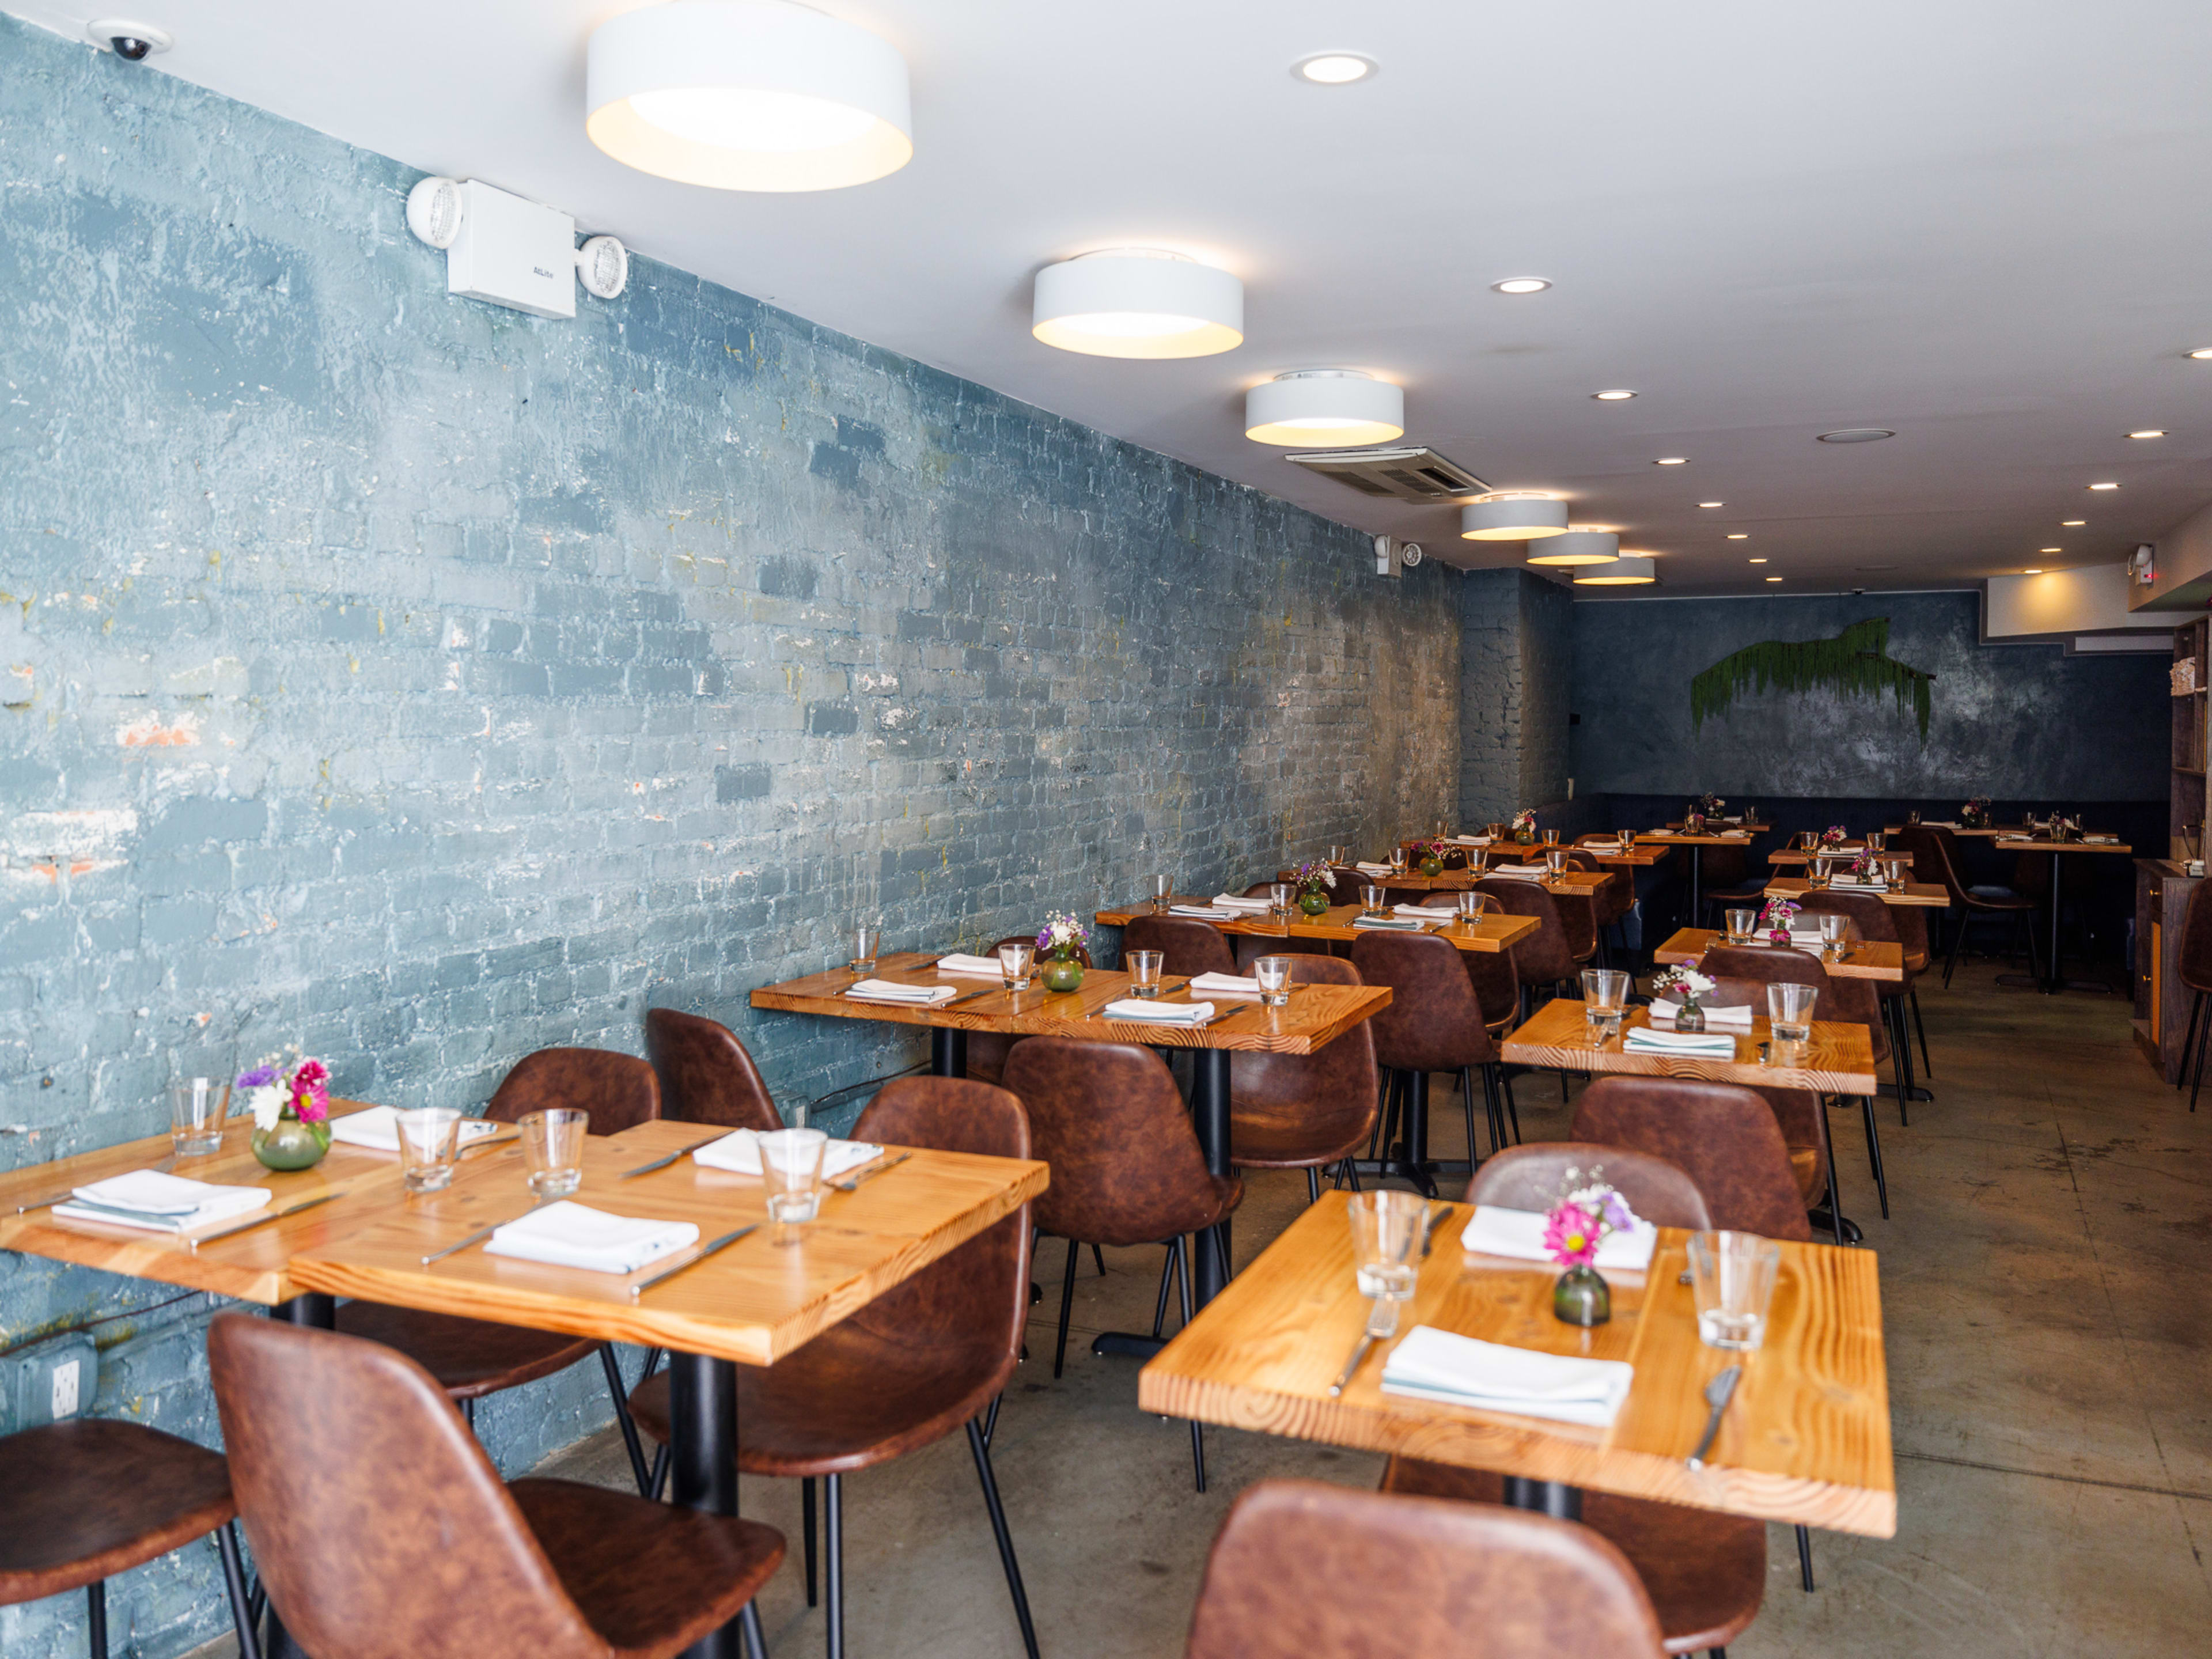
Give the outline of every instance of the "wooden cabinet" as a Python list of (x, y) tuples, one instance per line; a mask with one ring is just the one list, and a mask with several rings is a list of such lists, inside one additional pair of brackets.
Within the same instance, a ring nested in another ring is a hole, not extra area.
[(2194, 659), (2196, 690), (2172, 697), (2168, 857), (2178, 860), (2202, 855), (2206, 811), (2206, 779), (2208, 745), (2208, 708), (2212, 708), (2212, 665), (2207, 664), (2208, 634), (2212, 634), (2212, 619), (2197, 619), (2175, 629), (2173, 660)]
[(2136, 940), (2134, 1027), (2137, 1043), (2166, 1082), (2179, 1081), (2193, 994), (2182, 984), (2174, 969), (2184, 917), (2191, 896), (2203, 878), (2189, 877), (2176, 860), (2136, 859)]

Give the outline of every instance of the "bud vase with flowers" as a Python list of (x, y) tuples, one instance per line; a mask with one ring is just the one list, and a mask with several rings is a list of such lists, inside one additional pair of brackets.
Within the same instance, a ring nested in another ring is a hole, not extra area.
[(1977, 796), (1964, 803), (1960, 810), (1960, 819), (1962, 828), (1978, 829), (1988, 827), (1990, 798)]
[(1036, 945), (1041, 964), (1040, 976), (1046, 989), (1060, 994), (1079, 989), (1084, 978), (1084, 963), (1075, 953), (1087, 945), (1088, 933), (1073, 913), (1048, 913), (1046, 923), (1038, 936)]
[(288, 1075), (273, 1057), (237, 1077), (234, 1086), (241, 1095), (255, 1124), (249, 1142), (258, 1159), (274, 1171), (301, 1170), (318, 1164), (331, 1146), (327, 1069), (317, 1059), (302, 1057)]
[(1674, 1030), (1685, 1032), (1704, 1032), (1706, 1020), (1697, 998), (1715, 989), (1714, 980), (1685, 965), (1662, 971), (1651, 981), (1655, 994), (1674, 993), (1680, 998), (1680, 1006), (1674, 1019)]
[(1523, 845), (1533, 844), (1536, 838), (1535, 825), (1536, 814), (1533, 809), (1524, 809), (1515, 815), (1511, 821), (1511, 833), (1516, 842)]
[(1601, 1165), (1587, 1173), (1571, 1168), (1565, 1173), (1564, 1194), (1547, 1213), (1544, 1248), (1565, 1271), (1555, 1283), (1553, 1299), (1554, 1316), (1567, 1323), (1588, 1328), (1610, 1319), (1610, 1289), (1594, 1265), (1600, 1245), (1608, 1235), (1632, 1231), (1638, 1219), (1616, 1189), (1601, 1181)]
[(1334, 869), (1326, 860), (1310, 859), (1297, 866), (1292, 872), (1292, 880), (1299, 890), (1298, 906), (1304, 915), (1317, 917), (1332, 907), (1329, 894), (1335, 886)]
[(1767, 900), (1762, 910), (1759, 925), (1760, 931), (1766, 934), (1770, 943), (1786, 949), (1790, 944), (1790, 923), (1802, 908), (1796, 902), (1785, 896), (1777, 896)]
[(1431, 841), (1415, 841), (1408, 848), (1409, 856), (1421, 875), (1432, 877), (1442, 873), (1443, 848), (1440, 842)]

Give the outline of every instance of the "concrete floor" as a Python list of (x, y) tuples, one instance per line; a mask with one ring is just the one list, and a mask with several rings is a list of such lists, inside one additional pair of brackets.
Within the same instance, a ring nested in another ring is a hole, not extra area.
[[(2212, 1107), (2193, 1117), (2132, 1050), (2123, 1000), (2072, 993), (2055, 1000), (1996, 988), (1994, 965), (1967, 964), (1948, 993), (1931, 977), (1923, 989), (1938, 1096), (1900, 1128), (1893, 1100), (1880, 1109), (1894, 1219), (1879, 1218), (1856, 1109), (1834, 1117), (1846, 1207), (1881, 1255), (1901, 1525), (1888, 1542), (1816, 1534), (1817, 1594), (1800, 1593), (1789, 1530), (1771, 1528), (1767, 1606), (1735, 1656), (2169, 1655), (2212, 1647), (2212, 1582), (2203, 1556), (2212, 1530), (2212, 1341), (2201, 1286), (2212, 1264)], [(1209, 1492), (1192, 1491), (1188, 1428), (1135, 1410), (1135, 1362), (1091, 1356), (1090, 1334), (1149, 1322), (1160, 1251), (1107, 1251), (1108, 1276), (1082, 1268), (1066, 1377), (1049, 1375), (1061, 1244), (1044, 1246), (1030, 1358), (1009, 1391), (997, 1436), (998, 1472), (1047, 1659), (1180, 1655), (1208, 1544), (1236, 1493), (1258, 1478), (1294, 1474), (1370, 1486), (1380, 1459), (1230, 1430), (1208, 1430)], [(1021, 1650), (963, 1437), (848, 1480), (848, 1631), (853, 1652), (872, 1659), (1011, 1659)], [(763, 1601), (774, 1652), (818, 1654), (822, 1618), (803, 1606), (796, 1483), (744, 1482), (744, 1511), (785, 1529), (793, 1554)], [(1235, 1233), (1239, 1260), (1261, 1249), (1305, 1200), (1302, 1176), (1255, 1177)], [(612, 1429), (552, 1459), (541, 1472), (623, 1485), (628, 1468)], [(1559, 1138), (1568, 1120), (1553, 1082), (1530, 1077), (1517, 1086), (1526, 1139)], [(1438, 1080), (1438, 1151), (1460, 1145), (1455, 1103)]]

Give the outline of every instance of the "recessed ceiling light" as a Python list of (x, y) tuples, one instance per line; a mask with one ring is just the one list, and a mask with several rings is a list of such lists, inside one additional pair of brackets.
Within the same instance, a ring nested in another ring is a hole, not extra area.
[(2212, 360), (2212, 347), (2201, 347), (2189, 350), (2186, 355), (2190, 358), (2198, 360)]
[(1697, 504), (1701, 508), (1718, 508), (1725, 507), (1726, 502), (1715, 501), (1702, 501)]
[(2068, 520), (2062, 522), (2062, 527), (2083, 527), (2086, 524), (2086, 520)]
[(1765, 579), (1768, 583), (1778, 583), (1784, 580), (1781, 576), (1769, 576)]
[(1817, 434), (1817, 441), (1832, 444), (1851, 444), (1877, 441), (1888, 439), (1897, 434), (1890, 429), (1868, 428), (1840, 429)]
[(1610, 389), (1590, 394), (1595, 401), (1623, 401), (1633, 398), (1638, 395), (1634, 391), (1625, 389)]
[(1748, 532), (1731, 532), (1728, 535), (1727, 539), (1749, 539)]
[(2087, 486), (2092, 491), (2106, 491), (2115, 490), (2120, 487), (2117, 482), (2098, 482)]
[(2057, 546), (2039, 548), (2039, 552), (2047, 554), (2056, 554), (2063, 551), (2063, 548)]
[[(1540, 491), (1492, 491), (1465, 505), (1462, 510), (1462, 538), (1478, 540), (1527, 540), (1556, 537), (1567, 533), (1569, 515), (1567, 503)], [(1603, 556), (1609, 558), (1615, 555), (1609, 550)]]
[(1308, 447), (1376, 445), (1394, 441), (1404, 434), (1404, 394), (1401, 387), (1376, 380), (1358, 370), (1307, 370), (1285, 373), (1249, 390), (1247, 396), (1247, 437), (1258, 442)]
[(1299, 79), (1322, 85), (1344, 85), (1367, 79), (1378, 72), (1376, 62), (1362, 54), (1341, 52), (1331, 52), (1311, 55), (1293, 64), (1291, 72)]
[(1750, 557), (1747, 562), (1752, 564), (1764, 564), (1770, 561), (1765, 556)]
[(1655, 460), (1654, 464), (1663, 466), (1672, 466), (1687, 464), (1686, 458), (1661, 458)]
[(1126, 248), (1097, 252), (1046, 266), (1036, 275), (1032, 333), (1043, 344), (1084, 354), (1134, 359), (1166, 359), (1211, 355), (1235, 348), (1243, 340), (1243, 289), (1238, 277), (1170, 252)]
[(2022, 574), (2044, 574), (2041, 568), (2027, 568)]
[(1543, 291), (1552, 285), (1548, 280), (1533, 277), (1522, 277), (1500, 281), (1492, 285), (1494, 290), (1506, 295), (1527, 295)]
[(2161, 438), (2168, 434), (2165, 429), (2141, 429), (2130, 432), (2125, 435), (2133, 440), (2147, 440)]

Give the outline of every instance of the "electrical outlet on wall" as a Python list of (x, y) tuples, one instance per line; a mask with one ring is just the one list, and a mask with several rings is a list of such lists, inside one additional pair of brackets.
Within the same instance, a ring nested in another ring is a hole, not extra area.
[(89, 1336), (71, 1333), (0, 1355), (0, 1415), (6, 1417), (0, 1431), (14, 1432), (84, 1414), (97, 1391), (99, 1363), (97, 1351)]

